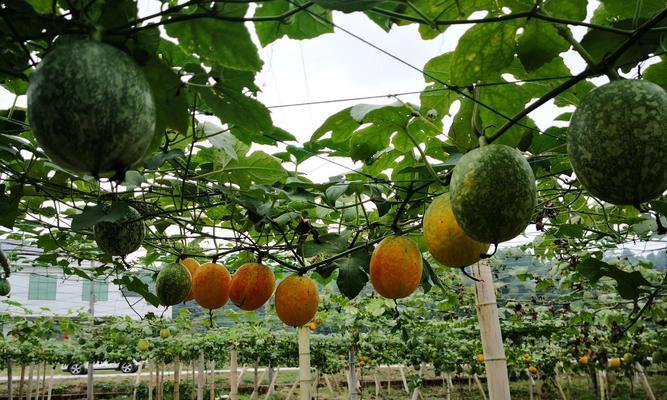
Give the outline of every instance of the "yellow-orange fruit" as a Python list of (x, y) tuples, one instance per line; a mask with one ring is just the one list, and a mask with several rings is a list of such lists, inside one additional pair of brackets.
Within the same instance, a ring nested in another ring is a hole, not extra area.
[(536, 367), (532, 366), (531, 365), (528, 369), (529, 373), (532, 375), (537, 375), (538, 371)]
[(311, 331), (315, 331), (317, 328), (317, 324), (314, 322), (310, 322), (308, 326)]
[(617, 357), (614, 357), (609, 360), (609, 366), (612, 368), (619, 368), (621, 365), (621, 359)]
[[(195, 272), (199, 267), (200, 266), (199, 262), (194, 259), (190, 258), (184, 258), (186, 259), (179, 260), (179, 263), (187, 269), (190, 273), (192, 278), (194, 278)], [(184, 301), (189, 301), (194, 299), (194, 294), (192, 288), (187, 296)], [(194, 279), (193, 281), (193, 287), (194, 285)]]
[(275, 294), (275, 305), (277, 314), (281, 321), (287, 325), (294, 326), (301, 326), (309, 322), (316, 314), (319, 301), (318, 289), (314, 281), (307, 277), (296, 275), (291, 275), (283, 280), (277, 287)]
[(435, 259), (446, 266), (455, 267), (462, 267), (470, 265), (479, 261), (481, 254), (486, 254), (490, 244), (478, 242), (466, 235), (456, 220), (451, 207), (449, 192), (435, 198), (426, 211), (423, 220), (423, 233), (425, 242), (430, 253)]
[(485, 360), (485, 358), (483, 354), (478, 354), (476, 357), (477, 361), (480, 362), (484, 362)]
[(583, 366), (584, 366), (588, 365), (589, 361), (589, 356), (585, 355), (579, 358), (579, 364)]
[(273, 271), (266, 266), (258, 263), (245, 263), (234, 274), (232, 278), (229, 295), (230, 300), (236, 305), (243, 310), (249, 311), (258, 309), (267, 302), (273, 293), (275, 282), (275, 277)]
[(374, 288), (381, 296), (391, 299), (405, 298), (415, 291), (421, 281), (423, 265), (421, 253), (416, 243), (407, 237), (403, 236), (391, 236), (382, 240), (373, 252), (370, 262), (370, 280)]
[(196, 271), (193, 280), (193, 291), (195, 301), (202, 307), (208, 309), (216, 309), (225, 305), (229, 298), (229, 290), (231, 281), (231, 277), (227, 269), (222, 265), (214, 263), (206, 263), (199, 266)]

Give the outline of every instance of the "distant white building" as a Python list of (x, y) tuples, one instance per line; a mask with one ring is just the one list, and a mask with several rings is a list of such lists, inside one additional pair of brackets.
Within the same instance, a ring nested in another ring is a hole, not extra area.
[[(12, 273), (9, 279), (11, 290), (9, 297), (10, 302), (3, 301), (0, 296), (0, 313), (7, 313), (19, 316), (28, 316), (49, 315), (62, 316), (73, 315), (80, 311), (87, 312), (89, 308), (90, 290), (92, 283), (95, 295), (94, 314), (99, 317), (108, 316), (129, 316), (133, 318), (138, 318), (137, 313), (143, 316), (147, 313), (152, 312), (160, 315), (164, 309), (154, 307), (148, 303), (139, 295), (130, 291), (122, 289), (111, 282), (99, 279), (92, 282), (75, 275), (65, 276), (61, 267), (46, 267), (30, 265), (27, 257), (21, 257), (18, 262), (12, 261)], [(18, 241), (9, 241), (3, 240), (1, 244), (4, 251), (11, 259), (14, 252), (21, 251), (22, 255), (32, 253), (39, 254), (39, 249), (23, 245)], [(12, 304), (13, 302), (20, 303), (21, 307)], [(165, 313), (165, 317), (171, 317), (171, 313)]]

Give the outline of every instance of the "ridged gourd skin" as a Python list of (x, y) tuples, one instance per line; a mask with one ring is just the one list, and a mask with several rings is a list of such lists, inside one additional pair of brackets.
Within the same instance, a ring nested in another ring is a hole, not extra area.
[[(199, 262), (194, 259), (190, 258), (187, 258), (179, 260), (179, 262), (182, 266), (186, 267), (189, 272), (190, 272), (191, 277), (194, 277), (194, 275), (196, 271), (199, 267), (200, 266)], [(194, 293), (191, 286), (190, 291), (184, 301), (190, 301), (194, 299)]]
[(506, 145), (489, 144), (470, 151), (461, 157), (453, 171), (450, 187), (450, 197), (452, 209), (458, 223), (467, 235), (480, 242), (497, 244), (511, 239), (523, 232), (531, 220), (533, 212), (537, 202), (535, 177), (529, 164), (519, 151)]
[(185, 300), (192, 287), (192, 279), (190, 273), (187, 268), (177, 263), (166, 265), (161, 269), (156, 279), (156, 294), (162, 305), (169, 306), (177, 304)]
[(141, 160), (155, 134), (156, 111), (151, 88), (143, 73), (129, 56), (112, 46), (100, 42), (81, 40), (57, 45), (47, 54), (31, 76), (27, 94), (29, 119), (33, 133), (38, 143), (53, 162), (65, 169), (94, 176), (107, 176), (121, 173)]
[(94, 225), (94, 235), (96, 243), (99, 249), (108, 254), (114, 256), (124, 256), (138, 250), (143, 241), (145, 233), (145, 228), (143, 220), (137, 220), (142, 217), (134, 208), (128, 207), (128, 212), (118, 220), (113, 222), (100, 222)]
[(413, 293), (421, 283), (423, 268), (423, 263), (421, 251), (415, 242), (406, 236), (391, 236), (382, 240), (375, 249), (371, 257), (369, 271), (371, 284), (377, 293), (386, 298), (397, 299), (406, 297)]
[(587, 94), (572, 116), (567, 133), (567, 150), (573, 169), (584, 188), (595, 197), (613, 204), (622, 205), (636, 205), (654, 199), (667, 190), (667, 92), (659, 86), (649, 81), (633, 80), (618, 80), (596, 88)]
[(423, 231), (424, 239), (430, 254), (443, 265), (451, 267), (463, 267), (478, 262), (483, 254), (487, 252), (490, 244), (478, 242), (466, 235), (456, 220), (451, 207), (449, 192), (435, 198), (426, 210), (423, 220)]
[(292, 326), (302, 326), (309, 322), (316, 314), (319, 302), (318, 288), (314, 281), (308, 277), (296, 275), (290, 275), (279, 283), (276, 289), (275, 296), (275, 304), (276, 312), (281, 321), (287, 325)]
[(200, 265), (197, 269), (193, 278), (193, 282), (192, 287), (195, 301), (202, 307), (206, 309), (216, 309), (224, 306), (227, 302), (229, 298), (229, 292), (231, 280), (231, 276), (228, 271), (223, 265), (215, 263), (207, 263)]
[(272, 270), (267, 266), (257, 263), (246, 263), (237, 269), (232, 278), (230, 289), (230, 300), (241, 309), (245, 311), (250, 311), (258, 309), (268, 301), (273, 294), (275, 283), (275, 276)]

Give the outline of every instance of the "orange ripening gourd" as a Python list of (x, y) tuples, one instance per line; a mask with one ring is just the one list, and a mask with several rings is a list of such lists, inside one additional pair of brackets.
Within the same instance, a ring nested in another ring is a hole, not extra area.
[[(187, 258), (179, 260), (179, 263), (187, 269), (190, 273), (192, 278), (194, 279), (195, 272), (199, 267), (200, 266), (199, 262), (194, 259), (190, 258)], [(184, 301), (189, 301), (194, 299), (194, 293), (192, 289), (191, 289), (188, 295), (185, 299)], [(191, 286), (194, 286), (194, 281), (193, 279), (193, 285)]]
[(382, 240), (373, 252), (370, 262), (370, 280), (374, 288), (381, 296), (391, 299), (397, 299), (406, 297), (413, 293), (419, 285), (421, 281), (423, 266), (422, 255), (416, 243), (407, 237), (403, 236), (391, 236)]
[(478, 242), (466, 235), (456, 220), (451, 207), (449, 192), (434, 199), (425, 212), (423, 220), (423, 236), (430, 254), (438, 261), (446, 266), (453, 267), (464, 267), (478, 262), (483, 254), (487, 252), (490, 244)]
[(231, 282), (229, 296), (230, 300), (242, 310), (251, 311), (259, 308), (268, 301), (274, 291), (275, 279), (273, 271), (266, 266), (258, 263), (245, 263), (235, 272)]
[(536, 367), (532, 366), (531, 365), (528, 369), (529, 373), (532, 375), (537, 375), (538, 371)]
[(296, 275), (291, 275), (280, 282), (275, 293), (275, 305), (277, 314), (281, 321), (287, 325), (294, 326), (302, 326), (309, 322), (316, 314), (319, 302), (319, 298), (317, 286), (313, 280), (307, 277)]
[(225, 305), (229, 298), (229, 290), (231, 281), (231, 277), (228, 271), (223, 265), (214, 263), (206, 263), (199, 266), (196, 271), (193, 280), (193, 291), (195, 301), (202, 307), (208, 309), (216, 309)]

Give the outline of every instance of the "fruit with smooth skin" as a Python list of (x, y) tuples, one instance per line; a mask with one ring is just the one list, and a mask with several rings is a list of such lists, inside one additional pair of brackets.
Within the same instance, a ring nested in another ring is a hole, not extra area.
[(316, 314), (319, 302), (319, 296), (317, 286), (313, 280), (307, 277), (298, 275), (291, 275), (280, 282), (276, 289), (275, 296), (275, 304), (276, 312), (281, 321), (287, 325), (292, 326), (302, 326), (309, 322)]
[(534, 376), (537, 375), (538, 371), (536, 367), (532, 366), (531, 365), (528, 369), (529, 373)]
[(585, 355), (579, 358), (579, 364), (583, 366), (587, 366), (589, 362), (589, 356)]
[(0, 249), (0, 267), (2, 267), (2, 271), (4, 275), (4, 279), (9, 277), (11, 272), (10, 270), (10, 266), (8, 260), (5, 255), (1, 248)]
[(461, 157), (453, 171), (450, 187), (451, 204), (456, 220), (465, 233), (473, 239), (480, 242), (496, 244), (512, 239), (524, 231), (531, 219), (537, 201), (535, 178), (530, 165), (518, 150), (505, 145), (491, 144), (470, 151)]
[(272, 270), (267, 266), (257, 263), (245, 263), (234, 274), (232, 278), (229, 297), (232, 302), (242, 310), (250, 311), (258, 309), (268, 301), (273, 294), (275, 283), (275, 276)]
[(480, 260), (482, 254), (486, 253), (489, 247), (489, 243), (481, 243), (470, 238), (461, 228), (455, 218), (451, 206), (449, 192), (434, 199), (425, 212), (423, 220), (423, 233), (425, 242), (430, 253), (435, 259), (446, 266), (455, 267), (462, 267), (470, 265)]
[(532, 357), (531, 356), (529, 353), (524, 353), (523, 358), (524, 361), (530, 361)]
[(623, 361), (628, 364), (632, 363), (634, 360), (634, 356), (630, 353), (625, 353), (623, 356)]
[(308, 326), (311, 331), (315, 331), (317, 328), (317, 324), (314, 322), (312, 322), (308, 324)]
[(138, 343), (137, 344), (137, 350), (141, 352), (145, 352), (149, 350), (150, 346), (150, 345), (148, 341), (144, 339), (139, 339)]
[(416, 243), (406, 236), (391, 236), (382, 240), (375, 249), (371, 256), (369, 272), (371, 284), (380, 296), (391, 299), (397, 299), (406, 297), (413, 293), (420, 284), (423, 270), (422, 255)]
[(165, 339), (169, 338), (171, 335), (170, 329), (168, 328), (164, 328), (160, 330), (160, 338)]
[[(200, 266), (199, 262), (194, 259), (190, 258), (183, 258), (185, 259), (180, 259), (179, 262), (182, 266), (186, 267), (187, 269), (190, 273), (191, 277), (194, 277), (195, 272), (199, 267)], [(194, 299), (194, 293), (191, 288), (190, 292), (189, 292), (184, 301), (190, 301)]]
[(485, 358), (483, 354), (479, 354), (476, 356), (476, 360), (479, 362), (484, 362), (485, 360)]
[(174, 263), (163, 267), (158, 274), (155, 282), (156, 288), (156, 294), (162, 305), (169, 306), (177, 304), (185, 300), (192, 287), (192, 279), (188, 270), (180, 264)]
[(112, 46), (96, 41), (80, 40), (54, 46), (44, 58), (31, 76), (27, 94), (28, 112), (32, 131), (39, 145), (54, 163), (68, 170), (93, 176), (119, 175), (141, 160), (155, 134), (156, 110), (151, 88), (142, 71), (127, 54)]
[(621, 365), (621, 359), (617, 357), (614, 357), (609, 360), (609, 366), (612, 368), (619, 368)]
[(124, 216), (113, 222), (105, 221), (94, 224), (94, 237), (98, 248), (107, 254), (114, 256), (124, 256), (138, 250), (143, 241), (145, 233), (144, 221), (140, 220), (141, 216), (134, 208), (128, 206)]
[(663, 353), (659, 351), (656, 351), (652, 353), (652, 363), (655, 364), (659, 364), (663, 362), (664, 358)]
[(205, 263), (198, 268), (195, 273), (192, 286), (195, 300), (200, 306), (206, 309), (216, 309), (225, 305), (229, 298), (229, 293), (231, 277), (228, 271), (223, 265), (215, 263)]
[(3, 278), (0, 278), (0, 296), (8, 296), (11, 291), (11, 287), (10, 283), (7, 279)]
[(660, 196), (667, 188), (667, 158), (664, 153), (667, 146), (667, 91), (652, 82), (641, 80), (617, 80), (594, 89), (586, 95), (572, 116), (567, 133), (567, 150), (573, 169), (584, 188), (594, 196), (602, 200), (619, 205), (637, 205)]

